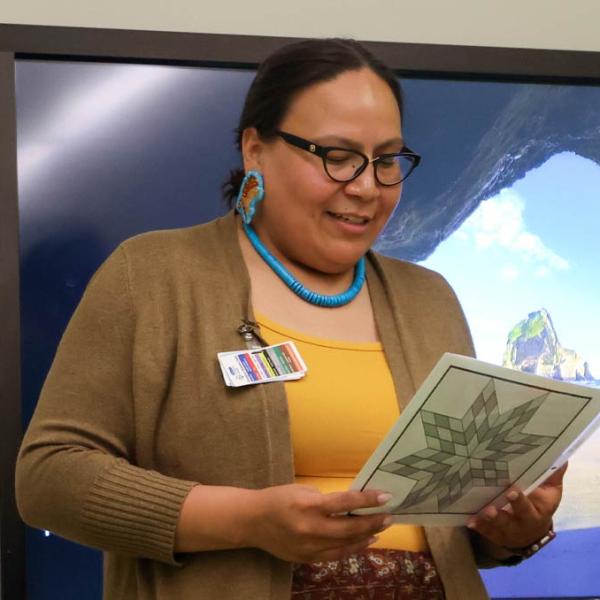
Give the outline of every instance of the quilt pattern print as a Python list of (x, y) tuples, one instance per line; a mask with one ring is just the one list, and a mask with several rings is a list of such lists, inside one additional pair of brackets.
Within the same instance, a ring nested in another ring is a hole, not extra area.
[(505, 487), (509, 485), (509, 464), (512, 459), (552, 443), (556, 438), (522, 432), (523, 428), (528, 424), (548, 395), (544, 393), (512, 409), (500, 413), (494, 381), (492, 377), (479, 395), (474, 403), (461, 419), (426, 410), (421, 411), (421, 422), (427, 445), (424, 449), (381, 466), (382, 470), (415, 480), (416, 484), (400, 505), (395, 508), (394, 512), (413, 507), (431, 496), (435, 497), (440, 511), (450, 507), (473, 487)]

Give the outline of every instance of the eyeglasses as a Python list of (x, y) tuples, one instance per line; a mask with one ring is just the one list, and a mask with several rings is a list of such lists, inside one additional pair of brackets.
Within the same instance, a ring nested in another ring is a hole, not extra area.
[(422, 157), (404, 146), (400, 152), (392, 153), (387, 153), (371, 158), (360, 152), (352, 149), (329, 146), (321, 146), (302, 138), (283, 131), (276, 132), (286, 143), (321, 157), (326, 174), (333, 180), (339, 183), (352, 181), (365, 171), (369, 164), (373, 164), (376, 181), (383, 186), (392, 186), (397, 185), (404, 181), (420, 163)]

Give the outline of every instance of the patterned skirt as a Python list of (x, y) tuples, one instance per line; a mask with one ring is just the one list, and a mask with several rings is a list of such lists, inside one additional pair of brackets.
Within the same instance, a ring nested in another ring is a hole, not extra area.
[(443, 587), (430, 553), (382, 549), (369, 549), (361, 553), (352, 555), (342, 560), (293, 565), (292, 600), (444, 600)]

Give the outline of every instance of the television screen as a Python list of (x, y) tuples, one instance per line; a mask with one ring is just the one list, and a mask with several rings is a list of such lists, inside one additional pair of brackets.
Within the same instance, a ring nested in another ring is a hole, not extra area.
[[(468, 319), (479, 358), (496, 364), (600, 388), (600, 242), (596, 226), (600, 213), (600, 91), (598, 87), (467, 82), (406, 81), (409, 109), (406, 125), (418, 144), (428, 122), (425, 98), (443, 98), (437, 109), (444, 112), (436, 125), (443, 152), (439, 152), (437, 144), (418, 146), (425, 156), (423, 169), (406, 193), (411, 205), (397, 214), (379, 243), (380, 250), (400, 257), (407, 256), (444, 275), (454, 287)], [(560, 542), (516, 569), (487, 571), (484, 576), (491, 594), (500, 597), (551, 597), (594, 596), (599, 594), (594, 548), (600, 541), (600, 431), (590, 438), (572, 459), (565, 479), (564, 498), (555, 519)], [(498, 96), (508, 94), (491, 119), (480, 119), (478, 106), (487, 104), (487, 95)], [(441, 181), (435, 177), (438, 165), (447, 161), (461, 165)], [(434, 165), (425, 163), (430, 151), (439, 153)], [(464, 146), (461, 130), (476, 141)], [(403, 233), (415, 222), (417, 234)], [(436, 92), (444, 84), (444, 94)]]
[[(409, 146), (424, 156), (422, 164), (406, 184), (400, 204), (376, 246), (381, 252), (438, 270), (453, 284), (470, 323), (479, 357), (491, 362), (599, 386), (600, 369), (599, 245), (595, 232), (600, 194), (600, 87), (587, 86), (405, 78), (406, 111), (403, 130)], [(121, 240), (143, 231), (188, 225), (212, 219), (227, 210), (219, 190), (229, 170), (239, 164), (233, 133), (253, 72), (243, 70), (155, 65), (18, 60), (16, 74), (21, 265), (23, 415), (27, 424), (61, 335), (92, 273)], [(600, 438), (591, 439), (573, 460), (566, 479), (565, 497), (556, 519), (558, 539), (535, 558), (514, 569), (500, 569), (483, 573), (491, 595), (498, 598), (571, 597), (600, 594), (595, 558), (600, 539)], [(101, 598), (100, 553), (64, 541), (49, 532), (29, 530), (27, 536), (28, 597), (32, 600)]]

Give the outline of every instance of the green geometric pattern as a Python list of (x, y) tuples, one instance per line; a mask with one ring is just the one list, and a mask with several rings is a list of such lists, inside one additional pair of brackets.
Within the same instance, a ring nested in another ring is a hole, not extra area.
[(431, 496), (436, 498), (439, 511), (447, 509), (473, 487), (505, 487), (510, 484), (508, 464), (510, 460), (553, 442), (554, 437), (522, 433), (522, 429), (526, 426), (547, 397), (548, 392), (501, 414), (499, 411), (494, 380), (492, 378), (464, 416), (460, 419), (429, 411), (421, 411), (422, 424), (428, 447), (413, 454), (383, 465), (381, 470), (413, 479), (416, 483), (409, 494), (394, 512), (413, 507)]

